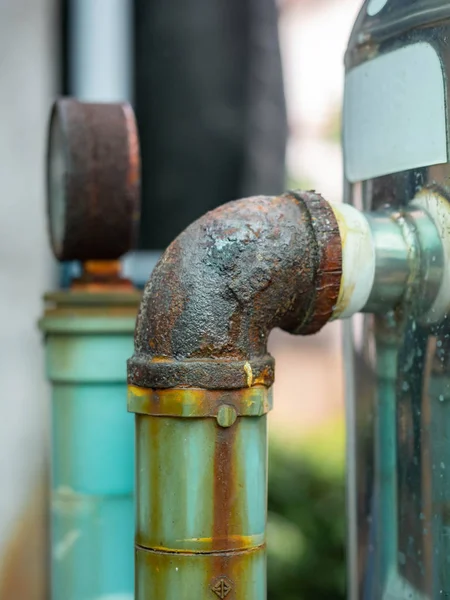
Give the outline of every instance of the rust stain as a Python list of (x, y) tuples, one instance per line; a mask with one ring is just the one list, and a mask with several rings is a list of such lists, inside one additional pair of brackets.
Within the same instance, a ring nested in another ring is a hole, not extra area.
[[(216, 537), (193, 538), (179, 539), (175, 541), (179, 543), (190, 542), (200, 542), (211, 545), (213, 541), (218, 548), (227, 548), (226, 552), (236, 552), (238, 555), (244, 551), (251, 551), (264, 545), (264, 536), (247, 536), (235, 534), (223, 537), (215, 536)], [(168, 547), (161, 545), (154, 545), (150, 548), (142, 546), (138, 547), (155, 552), (185, 555), (199, 555), (203, 556), (209, 554), (214, 554), (214, 552), (208, 552), (204, 550), (184, 549)]]
[(254, 377), (253, 381), (253, 385), (264, 385), (264, 382), (269, 380), (271, 377), (270, 378), (269, 368), (264, 368), (258, 376)]
[(180, 388), (155, 390), (128, 385), (128, 411), (140, 414), (159, 416), (186, 417), (198, 418), (203, 417), (216, 417), (221, 406), (226, 405), (234, 407), (238, 416), (261, 416), (272, 410), (272, 391), (264, 386), (255, 386), (241, 390), (209, 390), (188, 388), (184, 389)]
[(135, 292), (135, 288), (130, 280), (122, 277), (121, 272), (121, 261), (113, 260), (96, 261), (92, 260), (82, 263), (82, 273), (80, 277), (75, 279), (71, 282), (71, 290), (78, 292), (92, 293), (123, 292)]
[[(186, 593), (186, 589), (174, 583), (174, 572), (183, 570), (185, 577), (182, 582), (188, 582), (189, 589), (188, 596), (194, 598), (202, 599), (219, 597), (212, 590), (223, 578), (231, 588), (230, 593), (225, 597), (231, 600), (248, 600), (253, 597), (256, 584), (259, 590), (264, 583), (254, 579), (260, 574), (260, 567), (264, 560), (265, 545), (254, 549), (238, 552), (209, 554), (201, 557), (188, 554), (176, 554), (160, 553), (138, 547), (136, 553), (137, 597), (165, 599), (169, 596), (169, 588), (173, 593), (174, 587), (181, 596)], [(200, 561), (201, 576), (197, 576), (199, 572), (197, 561)], [(217, 589), (225, 592), (227, 588), (219, 587)]]
[(235, 463), (237, 456), (235, 449), (236, 443), (236, 434), (238, 421), (231, 427), (224, 429), (217, 426), (214, 460), (214, 475), (213, 530), (212, 534), (213, 540), (212, 550), (234, 549), (232, 541), (228, 539), (230, 530), (235, 531), (243, 528), (239, 526), (240, 516), (234, 508), (234, 499), (239, 492), (237, 488), (237, 471)]

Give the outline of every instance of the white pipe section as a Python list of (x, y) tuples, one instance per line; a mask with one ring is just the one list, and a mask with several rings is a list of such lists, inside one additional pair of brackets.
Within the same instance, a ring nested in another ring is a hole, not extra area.
[(133, 37), (133, 3), (129, 0), (69, 0), (69, 22), (71, 30), (69, 52), (69, 60), (70, 94), (83, 101), (114, 102), (131, 100), (132, 93)]
[(342, 273), (341, 286), (338, 301), (333, 312), (333, 319), (346, 319), (361, 311), (365, 306), (369, 298), (374, 284), (376, 261), (376, 251), (371, 229), (365, 214), (348, 204), (334, 204), (330, 203), (338, 223), (342, 245)]

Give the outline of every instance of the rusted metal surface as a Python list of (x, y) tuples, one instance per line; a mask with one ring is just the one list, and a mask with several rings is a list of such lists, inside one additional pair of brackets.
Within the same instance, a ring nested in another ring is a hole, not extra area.
[[(265, 537), (267, 473), (266, 430), (266, 415), (258, 417), (238, 417), (233, 423), (220, 425), (215, 418), (181, 418), (140, 415), (136, 415), (137, 465), (136, 577), (136, 598), (147, 599), (150, 589), (157, 590), (160, 597), (166, 600), (213, 597), (210, 583), (224, 577), (233, 582), (233, 598), (237, 600), (262, 600), (266, 597), (257, 590), (265, 590)], [(192, 390), (177, 390), (180, 396), (189, 395)]]
[(304, 335), (317, 333), (330, 319), (338, 299), (341, 285), (342, 267), (342, 242), (340, 236), (339, 226), (332, 208), (324, 198), (314, 192), (303, 192), (299, 194), (292, 192), (293, 197), (306, 202), (310, 213), (311, 223), (315, 236), (315, 250), (317, 254), (315, 285), (315, 298), (308, 319), (300, 325), (299, 329), (291, 332)]
[(247, 387), (249, 376), (253, 384), (271, 385), (273, 378), (273, 362), (266, 349), (268, 335), (275, 326), (299, 334), (313, 333), (325, 324), (338, 297), (341, 271), (341, 259), (339, 229), (332, 211), (318, 194), (310, 192), (289, 194), (278, 197), (256, 197), (229, 203), (209, 213), (190, 226), (171, 244), (154, 271), (145, 291), (136, 329), (135, 354), (129, 362), (128, 374), (130, 383), (149, 388), (200, 387), (212, 389), (227, 389)]
[(196, 361), (158, 360), (154, 361), (142, 354), (135, 355), (129, 362), (129, 383), (162, 389), (178, 385), (192, 387), (200, 386), (207, 389), (239, 389), (247, 385), (247, 375), (245, 370), (246, 364), (251, 364), (252, 371), (256, 383), (267, 386), (272, 385), (274, 378), (274, 359), (268, 355), (248, 361), (232, 361), (206, 360)]
[(140, 208), (140, 165), (138, 135), (132, 108), (126, 104), (99, 104), (81, 103), (74, 99), (64, 98), (55, 102), (50, 120), (47, 179), (51, 242), (54, 253), (59, 260), (100, 260), (117, 259), (132, 247), (136, 237)]
[(317, 193), (290, 193), (279, 197), (256, 197), (230, 203), (209, 213), (189, 227), (172, 243), (155, 269), (143, 295), (135, 336), (135, 354), (128, 362), (129, 410), (136, 413), (137, 460), (136, 599), (145, 600), (155, 594), (165, 600), (218, 597), (236, 600), (266, 600), (265, 539), (267, 484), (267, 437), (265, 412), (271, 408), (270, 387), (273, 381), (273, 360), (267, 353), (267, 337), (275, 326), (299, 335), (317, 332), (331, 317), (338, 298), (342, 271), (342, 257), (339, 230), (333, 211)]
[(152, 416), (167, 416), (191, 418), (208, 417), (218, 417), (220, 409), (225, 405), (234, 408), (237, 416), (262, 416), (272, 409), (272, 390), (262, 386), (258, 386), (242, 390), (224, 390), (186, 389), (181, 390), (177, 389), (152, 390), (135, 386), (128, 386), (128, 410), (137, 414), (146, 414)]
[(91, 260), (83, 263), (82, 275), (71, 282), (71, 290), (95, 294), (105, 292), (136, 292), (131, 280), (124, 278), (121, 273), (121, 262), (117, 260), (101, 261), (95, 261)]
[(179, 418), (140, 415), (136, 416), (137, 443), (137, 508), (136, 545), (155, 551), (204, 553), (209, 552), (242, 550), (262, 546), (265, 542), (265, 515), (266, 455), (265, 451), (266, 417), (239, 417), (232, 427), (220, 427), (215, 418)]
[(140, 297), (136, 290), (115, 292), (104, 287), (102, 294), (69, 290), (46, 295), (46, 311), (39, 324), (45, 335), (46, 368), (52, 391), (51, 463), (52, 467), (50, 516), (51, 522), (51, 599), (75, 600), (104, 597), (115, 594), (131, 598), (133, 593), (133, 560), (128, 548), (133, 539), (134, 507), (134, 447), (133, 422), (124, 410), (126, 394), (126, 377), (125, 360), (132, 348), (135, 319)]
[[(136, 598), (148, 599), (152, 598), (188, 600), (196, 599), (247, 600), (257, 598), (263, 600), (267, 598), (265, 573), (266, 567), (265, 549), (262, 547), (256, 550), (231, 553), (220, 553), (203, 555), (156, 553), (140, 548), (136, 552), (137, 573), (136, 578)], [(220, 575), (226, 572), (230, 575)]]

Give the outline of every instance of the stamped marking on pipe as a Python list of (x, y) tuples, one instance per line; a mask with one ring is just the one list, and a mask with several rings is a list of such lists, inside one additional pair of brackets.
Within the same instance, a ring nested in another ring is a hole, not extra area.
[(230, 579), (225, 576), (222, 576), (217, 578), (212, 582), (211, 586), (211, 590), (222, 600), (227, 597), (230, 592), (232, 591), (233, 587), (233, 583)]

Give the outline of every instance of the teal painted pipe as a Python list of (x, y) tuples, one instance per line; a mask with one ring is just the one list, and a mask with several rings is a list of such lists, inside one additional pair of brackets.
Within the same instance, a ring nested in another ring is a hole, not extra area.
[(123, 293), (87, 293), (68, 291), (46, 296), (47, 309), (40, 325), (45, 335), (46, 363), (47, 372), (52, 388), (52, 436), (51, 451), (52, 473), (51, 508), (51, 580), (52, 600), (132, 600), (134, 596), (132, 545), (134, 526), (134, 442), (133, 421), (123, 408), (126, 395), (126, 373), (125, 360), (132, 350), (135, 319), (140, 294), (134, 291)]
[(129, 386), (128, 409), (136, 414), (137, 463), (136, 594), (138, 598), (184, 599), (187, 589), (193, 598), (225, 597), (233, 591), (231, 598), (266, 600), (266, 553), (265, 546), (267, 471), (267, 443), (266, 412), (271, 406), (271, 392), (263, 387), (233, 391), (182, 390), (178, 389), (156, 391)]

